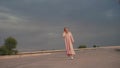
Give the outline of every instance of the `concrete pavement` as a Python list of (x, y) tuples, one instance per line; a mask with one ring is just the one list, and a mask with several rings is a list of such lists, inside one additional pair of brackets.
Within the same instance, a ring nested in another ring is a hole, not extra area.
[(78, 51), (76, 51), (76, 55), (74, 59), (72, 60), (65, 55), (65, 52), (55, 52), (51, 54), (46, 55), (30, 56), (24, 57), (20, 57), (8, 59), (0, 59), (0, 68), (120, 68), (120, 47), (116, 47), (118, 48), (104, 48), (88, 49), (82, 49)]

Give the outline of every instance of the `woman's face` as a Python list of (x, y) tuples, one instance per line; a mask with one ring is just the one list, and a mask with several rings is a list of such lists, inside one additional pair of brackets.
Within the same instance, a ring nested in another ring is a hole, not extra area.
[(64, 28), (64, 31), (67, 32), (69, 31), (68, 28)]

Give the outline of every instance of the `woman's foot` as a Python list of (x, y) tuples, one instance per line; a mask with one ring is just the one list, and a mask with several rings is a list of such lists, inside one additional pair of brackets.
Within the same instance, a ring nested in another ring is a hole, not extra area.
[(73, 56), (70, 57), (73, 61), (74, 57)]

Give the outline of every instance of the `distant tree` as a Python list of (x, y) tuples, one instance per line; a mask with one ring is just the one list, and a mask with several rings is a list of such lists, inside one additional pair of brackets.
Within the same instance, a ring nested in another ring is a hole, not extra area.
[(1, 46), (0, 49), (0, 55), (8, 55), (9, 50), (4, 46)]
[(87, 48), (87, 45), (81, 45), (77, 48)]
[(18, 52), (16, 49), (17, 44), (17, 40), (16, 39), (12, 37), (7, 37), (9, 38), (5, 39), (4, 45), (0, 47), (0, 55), (11, 55), (19, 53)]
[(95, 48), (100, 46), (94, 45), (92, 46)]
[(16, 48), (17, 43), (16, 39), (12, 37), (7, 37), (9, 38), (5, 39), (5, 43), (4, 44), (7, 48), (7, 49), (11, 50)]
[(96, 46), (98, 45), (93, 45), (94, 48), (98, 47)]

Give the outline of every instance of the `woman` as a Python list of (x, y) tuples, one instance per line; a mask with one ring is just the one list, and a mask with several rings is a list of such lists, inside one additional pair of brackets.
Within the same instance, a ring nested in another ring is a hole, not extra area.
[(74, 54), (75, 56), (75, 50), (74, 52), (73, 46), (74, 40), (72, 34), (68, 29), (68, 28), (65, 27), (64, 30), (63, 35), (65, 42), (66, 50), (68, 58), (69, 56), (72, 60), (73, 58)]

